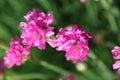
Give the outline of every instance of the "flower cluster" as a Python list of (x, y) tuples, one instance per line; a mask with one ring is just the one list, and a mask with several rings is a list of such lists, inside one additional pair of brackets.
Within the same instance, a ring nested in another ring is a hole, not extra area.
[(4, 62), (7, 67), (10, 68), (15, 64), (15, 65), (20, 66), (22, 64), (23, 60), (27, 59), (28, 56), (30, 52), (30, 47), (38, 47), (38, 49), (42, 50), (46, 49), (46, 41), (51, 47), (56, 48), (57, 51), (64, 51), (66, 52), (65, 56), (67, 60), (73, 60), (73, 63), (77, 63), (79, 61), (84, 61), (89, 52), (88, 40), (92, 37), (91, 33), (89, 32), (85, 33), (87, 32), (82, 31), (82, 29), (81, 25), (72, 25), (72, 28), (70, 29), (64, 28), (60, 28), (59, 32), (55, 35), (55, 33), (53, 31), (54, 27), (52, 25), (53, 19), (53, 15), (51, 14), (46, 14), (39, 10), (33, 9), (33, 10), (27, 13), (24, 17), (26, 19), (27, 23), (23, 22), (20, 22), (20, 27), (22, 31), (21, 37), (22, 39), (22, 43), (18, 37), (17, 37), (11, 40), (10, 45), (10, 47), (6, 52), (4, 59), (5, 62)]
[(75, 80), (75, 79), (73, 75), (71, 75), (67, 76), (65, 79), (63, 78), (59, 78), (58, 80)]
[(112, 48), (112, 52), (111, 50), (113, 56), (113, 60), (114, 58), (116, 60), (114, 64), (113, 65), (113, 69), (118, 69), (117, 73), (120, 74), (120, 46), (115, 46), (113, 50)]
[(30, 52), (30, 47), (28, 46), (23, 45), (18, 37), (11, 39), (10, 46), (10, 47), (5, 53), (4, 62), (5, 66), (8, 66), (6, 67), (11, 68), (14, 64), (18, 66), (19, 66), (23, 63), (22, 62), (26, 60)]
[(56, 48), (57, 51), (64, 51), (66, 52), (65, 56), (67, 60), (68, 60), (72, 59), (74, 64), (75, 63), (77, 63), (80, 59), (80, 61), (84, 61), (89, 52), (88, 41), (92, 36), (91, 33), (87, 32), (89, 33), (84, 33), (86, 32), (82, 31), (82, 27), (79, 25), (72, 25), (72, 28), (70, 29), (64, 28), (60, 28), (60, 29), (56, 36), (55, 40), (48, 40), (48, 42), (51, 46)]
[(40, 50), (44, 50), (46, 48), (45, 41), (46, 43), (46, 38), (52, 36), (50, 35), (54, 35), (54, 32), (52, 30), (55, 28), (51, 26), (51, 24), (53, 21), (53, 15), (51, 14), (45, 14), (42, 12), (38, 10), (34, 9), (32, 11), (28, 12), (26, 16), (24, 16), (27, 21), (27, 23), (21, 22), (20, 24), (20, 28), (22, 28), (22, 32), (21, 37), (23, 39), (22, 43), (23, 41), (23, 44), (26, 44), (30, 46), (35, 47), (37, 46)]

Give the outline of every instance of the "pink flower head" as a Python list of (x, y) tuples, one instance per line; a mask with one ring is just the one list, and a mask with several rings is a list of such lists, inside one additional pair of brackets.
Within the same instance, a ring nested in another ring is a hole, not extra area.
[(117, 73), (120, 74), (120, 60), (118, 61), (116, 61), (113, 65), (113, 69), (118, 69)]
[(120, 47), (119, 46), (115, 46), (113, 50), (111, 51), (114, 59), (120, 59)]
[(52, 36), (50, 35), (54, 35), (54, 32), (51, 30), (55, 29), (51, 26), (51, 24), (53, 21), (53, 15), (51, 14), (46, 14), (38, 10), (34, 9), (33, 10), (27, 13), (26, 16), (24, 16), (27, 21), (27, 24), (23, 22), (20, 23), (20, 27), (21, 27), (23, 31), (22, 32), (21, 38), (23, 39), (22, 43), (23, 41), (23, 44), (31, 45), (29, 46), (36, 47), (36, 46), (41, 50), (42, 50), (46, 48), (46, 43), (45, 45), (46, 39), (46, 38)]
[(89, 1), (87, 0), (80, 0), (81, 3), (85, 3)]
[(67, 76), (65, 80), (75, 80), (75, 79), (73, 75), (68, 75), (70, 76)]
[(20, 66), (24, 60), (26, 60), (30, 52), (30, 47), (28, 46), (21, 45), (23, 44), (21, 43), (19, 38), (17, 37), (12, 39), (11, 38), (10, 47), (5, 53), (4, 62), (4, 63), (6, 67), (11, 68), (12, 68), (12, 67), (14, 64), (18, 66)]
[(118, 69), (117, 73), (120, 74), (120, 47), (119, 46), (115, 46), (114, 49), (113, 48), (111, 52), (113, 56), (113, 60), (114, 58), (116, 60), (114, 64), (113, 65), (113, 69)]
[(84, 61), (85, 60), (87, 55), (88, 55), (89, 51), (88, 42), (89, 38), (93, 37), (91, 35), (91, 33), (87, 32), (89, 33), (84, 33), (86, 32), (82, 31), (82, 27), (79, 25), (73, 25), (71, 30), (69, 30), (65, 28), (61, 28), (56, 36), (56, 40), (49, 42), (51, 41), (47, 42), (53, 47), (56, 47), (56, 50), (60, 51), (64, 51), (66, 52), (65, 56), (67, 60), (68, 60), (72, 59), (73, 61), (73, 63), (77, 63), (80, 59), (80, 61)]
[(73, 75), (71, 75), (67, 76), (65, 79), (63, 78), (59, 78), (58, 80), (75, 80), (75, 79)]

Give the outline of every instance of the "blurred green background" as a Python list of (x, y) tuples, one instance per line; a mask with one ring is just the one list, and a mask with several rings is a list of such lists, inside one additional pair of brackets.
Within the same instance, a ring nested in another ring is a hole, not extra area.
[[(91, 52), (84, 63), (73, 64), (71, 61), (66, 61), (64, 56), (65, 52), (56, 52), (56, 50), (51, 48), (48, 44), (46, 50), (42, 51), (41, 51), (36, 48), (32, 48), (31, 51), (31, 55), (30, 53), (31, 58), (21, 66), (17, 67), (15, 66), (11, 69), (4, 68), (4, 70), (3, 74), (4, 80), (56, 80), (60, 77), (66, 78), (65, 77), (70, 74), (71, 74), (75, 76), (77, 80), (112, 80), (115, 78), (120, 78), (119, 74), (118, 76), (116, 72), (116, 71), (112, 69), (112, 65), (114, 62), (112, 58), (111, 51), (111, 50), (115, 45), (119, 45), (120, 43), (120, 0), (101, 0), (97, 1), (93, 0), (90, 0), (86, 3), (82, 3), (78, 0), (0, 0), (0, 45), (9, 47), (9, 43), (10, 39), (16, 36), (20, 36), (21, 32), (19, 28), (19, 24), (21, 21), (25, 21), (24, 17), (23, 17), (26, 13), (34, 8), (38, 9), (46, 13), (51, 13), (54, 15), (54, 19), (53, 26), (55, 26), (55, 32), (57, 32), (58, 31), (60, 27), (64, 27), (69, 26), (72, 24), (80, 24), (83, 26), (83, 30), (87, 32), (92, 32), (93, 36), (93, 37), (89, 42), (90, 50)], [(6, 49), (0, 48), (0, 58), (3, 58), (5, 50)], [(80, 69), (77, 68), (79, 67)]]

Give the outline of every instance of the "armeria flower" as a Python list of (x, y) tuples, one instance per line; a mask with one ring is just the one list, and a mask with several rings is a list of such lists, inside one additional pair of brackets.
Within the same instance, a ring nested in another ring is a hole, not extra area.
[(114, 59), (120, 59), (120, 47), (119, 46), (115, 46), (113, 50), (111, 51)]
[(63, 78), (59, 78), (58, 80), (75, 80), (75, 79), (73, 75), (71, 75), (67, 76), (65, 79)]
[(113, 65), (113, 69), (118, 69), (117, 73), (120, 74), (120, 60), (118, 61), (116, 61)]
[(51, 26), (51, 24), (53, 21), (53, 15), (51, 14), (46, 14), (38, 10), (34, 9), (33, 10), (27, 13), (26, 16), (24, 16), (27, 21), (27, 23), (22, 22), (20, 23), (20, 27), (21, 27), (23, 31), (22, 32), (21, 38), (23, 39), (23, 44), (25, 44), (29, 45), (33, 47), (37, 47), (41, 50), (45, 49), (46, 47), (46, 43), (45, 45), (46, 39), (46, 38), (51, 37), (49, 36), (54, 35), (54, 32), (51, 30), (55, 29)]
[(22, 62), (26, 60), (30, 52), (30, 48), (31, 47), (27, 46), (22, 45), (22, 44), (19, 38), (17, 37), (12, 39), (11, 38), (10, 47), (10, 48), (5, 52), (4, 63), (6, 67), (11, 68), (12, 68), (12, 67), (14, 64), (18, 66), (19, 66), (23, 63)]
[(50, 41), (49, 39), (48, 43), (54, 48), (56, 47), (56, 50), (60, 51), (64, 51), (66, 52), (65, 56), (67, 60), (68, 60), (72, 59), (73, 61), (73, 63), (77, 63), (80, 59), (80, 61), (84, 61), (85, 60), (87, 55), (88, 55), (89, 51), (88, 42), (89, 38), (93, 37), (91, 35), (91, 33), (87, 32), (89, 33), (84, 33), (86, 32), (82, 31), (82, 27), (79, 25), (73, 25), (71, 30), (65, 28), (61, 28), (56, 36), (55, 40), (51, 41), (53, 40)]
[[(91, 0), (80, 0), (81, 3), (85, 3)], [(98, 2), (100, 0), (95, 0), (93, 1)]]
[(113, 65), (113, 69), (118, 69), (117, 73), (120, 74), (120, 47), (119, 46), (115, 46), (114, 49), (113, 48), (111, 52), (113, 56), (113, 60), (114, 58), (116, 60), (114, 64)]

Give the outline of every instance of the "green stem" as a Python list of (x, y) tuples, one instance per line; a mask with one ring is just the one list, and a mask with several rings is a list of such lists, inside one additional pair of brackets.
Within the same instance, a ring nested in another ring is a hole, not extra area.
[(39, 64), (46, 68), (56, 72), (57, 73), (61, 74), (60, 75), (65, 77), (69, 75), (74, 75), (76, 79), (86, 80), (84, 77), (75, 73), (67, 71), (61, 68), (54, 65), (48, 63), (44, 61), (40, 61)]
[[(25, 80), (34, 79), (47, 80), (53, 78), (49, 75), (38, 73), (32, 73), (30, 74), (26, 74), (18, 75), (14, 74), (11, 76), (6, 76), (6, 79), (5, 80)], [(0, 76), (0, 80), (3, 80), (5, 79), (1, 79), (3, 78)]]
[(0, 49), (5, 50), (9, 49), (8, 48), (8, 47), (4, 45), (0, 45)]
[[(93, 64), (98, 66), (99, 72), (104, 72), (101, 74), (105, 80), (109, 80), (115, 77), (115, 76), (107, 67), (104, 63), (104, 62), (99, 59), (98, 58), (93, 51), (91, 51), (89, 56), (87, 57), (89, 57), (95, 61), (97, 61), (96, 64)], [(108, 78), (108, 76), (109, 76), (109, 77)]]
[(107, 10), (111, 7), (110, 6), (106, 0), (100, 0), (101, 4), (105, 10)]
[[(5, 50), (9, 49), (8, 48), (7, 46), (3, 45), (0, 44), (0, 49)], [(7, 80), (6, 75), (6, 71), (4, 67), (3, 79), (3, 80)], [(0, 54), (3, 56), (4, 56), (4, 54)], [(2, 79), (1, 78), (1, 80), (2, 80)]]
[(107, 18), (110, 25), (112, 31), (116, 33), (118, 32), (118, 29), (117, 24), (114, 17), (111, 13), (106, 14), (108, 15), (105, 14)]
[(108, 20), (108, 21), (110, 25), (111, 30), (115, 33), (119, 32), (118, 31), (118, 27), (117, 24), (115, 20), (115, 18), (111, 12), (110, 13), (110, 9), (112, 6), (110, 3), (109, 5), (107, 0), (100, 0), (102, 6), (106, 11), (106, 13), (104, 14)]
[(4, 67), (3, 79), (3, 80), (7, 80), (6, 73), (6, 71)]
[(40, 61), (39, 64), (46, 68), (54, 71), (64, 76), (66, 76), (70, 74), (71, 73), (61, 68), (54, 65), (48, 63), (44, 61)]

